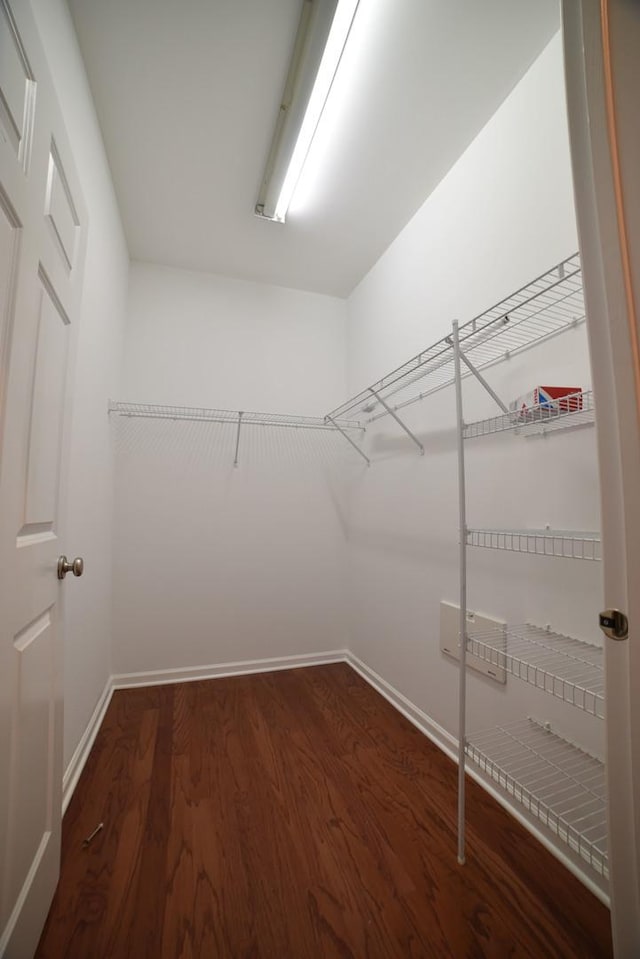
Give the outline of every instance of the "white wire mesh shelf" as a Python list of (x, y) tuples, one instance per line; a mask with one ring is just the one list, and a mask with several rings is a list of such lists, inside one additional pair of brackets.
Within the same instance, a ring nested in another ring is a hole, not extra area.
[(467, 636), (467, 648), (471, 654), (556, 697), (599, 718), (604, 718), (604, 698), (605, 690), (602, 648), (531, 624), (523, 624), (483, 631), (474, 631)]
[(553, 557), (586, 560), (601, 560), (600, 536), (598, 532), (569, 530), (533, 529), (511, 530), (489, 529), (466, 529), (466, 541), (469, 546), (512, 551)]
[[(109, 403), (109, 412), (122, 416), (174, 420), (183, 420), (204, 422), (237, 424), (240, 417), (243, 426), (250, 425), (307, 429), (336, 430), (336, 426), (322, 418), (278, 414), (189, 407), (113, 402)], [(337, 420), (338, 426), (344, 430), (363, 430), (361, 424), (355, 421)]]
[(608, 878), (605, 768), (602, 762), (550, 730), (548, 726), (530, 718), (525, 720), (476, 733), (465, 745), (465, 753), (485, 773), (577, 853), (600, 875)]
[(466, 440), (500, 432), (509, 431), (522, 435), (528, 435), (593, 425), (595, 421), (595, 412), (592, 390), (568, 395), (550, 404), (540, 404), (531, 407), (524, 413), (520, 411), (512, 411), (471, 423), (465, 424), (463, 434)]
[[(575, 254), (459, 328), (460, 348), (477, 369), (484, 369), (539, 342), (578, 324), (585, 316), (581, 268), (579, 254)], [(364, 414), (368, 423), (390, 414), (380, 399), (395, 412), (453, 383), (455, 376), (452, 337), (446, 336), (379, 380), (346, 401), (328, 415), (334, 418)], [(468, 369), (463, 375), (472, 375)]]

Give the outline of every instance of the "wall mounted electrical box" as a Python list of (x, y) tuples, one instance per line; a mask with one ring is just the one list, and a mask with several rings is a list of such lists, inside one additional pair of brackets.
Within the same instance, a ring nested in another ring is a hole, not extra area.
[[(440, 648), (442, 652), (456, 660), (459, 660), (459, 606), (441, 600), (440, 607)], [(466, 662), (468, 667), (486, 676), (490, 679), (501, 684), (506, 684), (506, 671), (489, 662), (467, 652)], [(467, 634), (499, 629), (507, 624), (503, 621), (481, 615), (473, 611), (467, 610)], [(504, 641), (506, 650), (506, 635)]]

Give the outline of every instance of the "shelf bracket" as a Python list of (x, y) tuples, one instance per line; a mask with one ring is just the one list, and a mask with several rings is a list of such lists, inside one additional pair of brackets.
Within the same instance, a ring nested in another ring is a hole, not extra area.
[(508, 408), (482, 375), (465, 355), (461, 350), (458, 351), (460, 360), (465, 364), (470, 371), (477, 379), (504, 413), (509, 414), (509, 409)]
[(243, 412), (238, 412), (238, 417), (235, 449), (234, 468), (238, 468), (238, 457), (240, 437), (241, 428), (242, 422)]
[(368, 467), (370, 464), (370, 460), (362, 450), (339, 424), (329, 415), (324, 418), (333, 425), (333, 427), (338, 430), (347, 441), (359, 454), (366, 462)]
[(424, 455), (424, 447), (414, 434), (404, 423), (397, 414), (373, 388), (369, 388), (370, 392), (376, 400), (409, 436), (419, 449), (420, 455)]

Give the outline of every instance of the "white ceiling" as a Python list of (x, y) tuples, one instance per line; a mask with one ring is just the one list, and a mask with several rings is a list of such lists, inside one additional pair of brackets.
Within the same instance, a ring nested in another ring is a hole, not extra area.
[(130, 250), (134, 259), (346, 296), (373, 265), (518, 81), (559, 26), (558, 0), (361, 0), (348, 47), (295, 201), (284, 225), (259, 220), (253, 214), (303, 0), (69, 0), (98, 112)]

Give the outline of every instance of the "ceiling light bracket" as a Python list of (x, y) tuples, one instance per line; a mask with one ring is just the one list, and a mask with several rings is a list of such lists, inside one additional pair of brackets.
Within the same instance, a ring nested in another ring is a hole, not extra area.
[(331, 89), (358, 5), (359, 0), (304, 0), (302, 12), (272, 140), (255, 209), (257, 217), (283, 223), (291, 200)]

